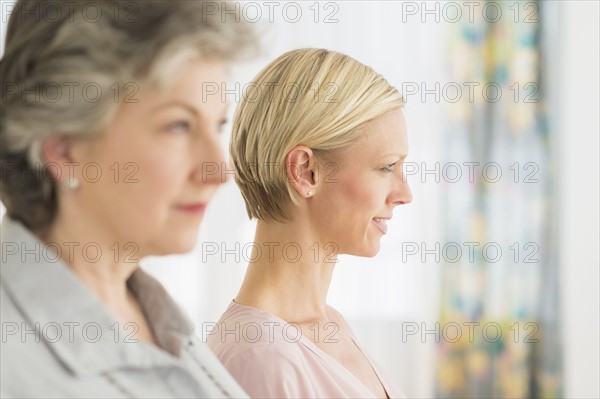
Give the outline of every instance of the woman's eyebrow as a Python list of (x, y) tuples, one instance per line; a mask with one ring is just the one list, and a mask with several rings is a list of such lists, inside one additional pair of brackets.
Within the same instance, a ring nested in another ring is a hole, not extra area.
[(387, 152), (382, 155), (382, 157), (393, 156), (397, 156), (401, 159), (402, 159), (406, 158), (408, 154), (401, 153), (395, 152)]
[(171, 101), (173, 102), (169, 102), (161, 104), (160, 104), (150, 110), (150, 114), (163, 109), (171, 107), (180, 107), (186, 109), (197, 117), (201, 116), (201, 112), (197, 109), (191, 105), (187, 103), (179, 101)]

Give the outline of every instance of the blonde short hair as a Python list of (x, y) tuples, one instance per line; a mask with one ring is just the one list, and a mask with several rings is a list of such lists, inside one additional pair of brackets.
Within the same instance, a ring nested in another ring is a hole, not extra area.
[(236, 181), (243, 195), (249, 217), (265, 221), (273, 220), (283, 222), (290, 220), (289, 205), (299, 203), (295, 192), (291, 186), (286, 172), (285, 157), (290, 150), (301, 143), (312, 149), (317, 156), (322, 156), (331, 151), (340, 149), (352, 143), (361, 135), (360, 126), (394, 109), (402, 107), (404, 102), (399, 92), (371, 68), (346, 55), (324, 49), (305, 48), (287, 52), (276, 59), (260, 72), (250, 85), (234, 115), (232, 138), (230, 146), (231, 159), (236, 170)]
[[(0, 64), (0, 82), (2, 89), (0, 104), (0, 198), (6, 207), (8, 215), (20, 221), (32, 230), (45, 229), (53, 222), (57, 208), (56, 184), (43, 169), (40, 150), (42, 140), (55, 134), (74, 136), (91, 136), (100, 132), (112, 118), (121, 101), (127, 102), (127, 98), (114, 98), (116, 84), (122, 86), (120, 97), (131, 94), (135, 84), (140, 83), (164, 87), (177, 66), (193, 56), (229, 61), (255, 53), (258, 46), (258, 39), (252, 25), (236, 17), (222, 22), (223, 11), (231, 2), (172, 0), (145, 1), (91, 0), (67, 1), (20, 0), (13, 10), (7, 28), (5, 52)], [(83, 89), (92, 84), (103, 96), (98, 100), (87, 99)], [(69, 93), (69, 87), (79, 88)]]

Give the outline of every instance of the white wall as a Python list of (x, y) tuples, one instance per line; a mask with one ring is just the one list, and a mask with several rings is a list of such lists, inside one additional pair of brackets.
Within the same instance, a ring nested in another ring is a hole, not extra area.
[(599, 3), (595, 1), (565, 1), (560, 3), (561, 8), (560, 45), (561, 53), (559, 71), (559, 106), (556, 110), (560, 135), (560, 201), (560, 244), (562, 325), (563, 329), (565, 396), (571, 398), (600, 398), (599, 380), (600, 370), (599, 328), (600, 308), (599, 285), (600, 275), (599, 242), (599, 136), (600, 132), (599, 119), (600, 106), (599, 101)]

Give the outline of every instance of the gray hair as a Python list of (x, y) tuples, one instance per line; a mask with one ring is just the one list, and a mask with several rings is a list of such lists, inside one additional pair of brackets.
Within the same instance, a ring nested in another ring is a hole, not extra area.
[(45, 170), (40, 154), (41, 142), (51, 135), (82, 136), (97, 134), (113, 117), (120, 101), (125, 101), (136, 87), (135, 80), (143, 80), (151, 84), (164, 84), (169, 70), (192, 55), (230, 62), (257, 50), (257, 39), (254, 29), (238, 17), (227, 16), (231, 21), (222, 21), (222, 10), (232, 3), (182, 0), (130, 0), (126, 2), (114, 0), (45, 1), (39, 0), (20, 0), (14, 8), (8, 24), (5, 53), (0, 62), (1, 105), (0, 114), (0, 197), (10, 217), (19, 220), (32, 230), (44, 230), (52, 224), (57, 208), (56, 183)]

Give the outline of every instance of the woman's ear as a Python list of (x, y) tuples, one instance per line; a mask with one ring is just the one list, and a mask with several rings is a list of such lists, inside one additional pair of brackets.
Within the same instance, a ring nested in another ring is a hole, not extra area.
[(287, 176), (291, 185), (301, 197), (306, 198), (313, 196), (316, 192), (318, 184), (318, 169), (315, 155), (311, 149), (304, 145), (297, 145), (289, 151), (285, 159)]
[(46, 168), (51, 173), (53, 178), (58, 181), (62, 178), (69, 177), (69, 171), (73, 172), (73, 166), (77, 166), (77, 165), (72, 156), (72, 147), (73, 141), (67, 137), (58, 135), (54, 135), (44, 139), (41, 145), (41, 155), (42, 159), (46, 165), (52, 164), (53, 167)]

